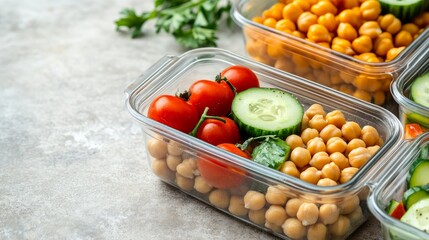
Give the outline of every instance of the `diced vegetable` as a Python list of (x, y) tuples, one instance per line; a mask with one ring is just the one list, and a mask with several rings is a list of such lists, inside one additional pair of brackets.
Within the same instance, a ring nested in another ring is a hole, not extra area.
[(405, 208), (403, 202), (399, 202), (395, 200), (391, 200), (390, 205), (389, 203), (388, 209), (387, 211), (389, 215), (399, 220), (401, 219), (401, 218), (405, 213)]
[(415, 167), (411, 169), (410, 176), (408, 184), (409, 188), (415, 187), (416, 186), (420, 186), (424, 185), (429, 184), (429, 159), (420, 159), (420, 158), (415, 161), (416, 162)]
[(415, 203), (423, 199), (425, 199), (429, 198), (429, 185), (426, 185), (422, 186), (418, 186), (410, 188), (404, 193), (403, 201), (407, 210), (411, 208)]
[(414, 80), (410, 90), (410, 97), (413, 101), (426, 107), (429, 107), (429, 72), (425, 74), (420, 76)]
[(429, 232), (429, 199), (424, 199), (420, 201), (419, 201), (413, 205), (407, 211), (401, 219), (401, 221), (402, 221), (410, 225), (422, 230), (426, 232)]
[(405, 139), (412, 139), (416, 138), (416, 137), (424, 132), (420, 125), (416, 123), (410, 123), (405, 125)]

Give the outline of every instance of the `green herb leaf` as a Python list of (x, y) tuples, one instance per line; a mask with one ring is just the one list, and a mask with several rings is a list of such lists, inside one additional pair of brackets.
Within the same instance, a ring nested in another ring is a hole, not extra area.
[(268, 167), (274, 169), (278, 170), (285, 161), (289, 158), (290, 152), (290, 147), (285, 141), (278, 138), (266, 138), (263, 142), (254, 149), (252, 153), (252, 159), (253, 161)]

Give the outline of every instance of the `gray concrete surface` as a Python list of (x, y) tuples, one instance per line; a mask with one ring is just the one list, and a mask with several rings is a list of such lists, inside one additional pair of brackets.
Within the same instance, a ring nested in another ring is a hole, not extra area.
[[(163, 184), (149, 171), (142, 142), (142, 131), (130, 117), (124, 106), (124, 90), (134, 79), (158, 59), (167, 54), (180, 54), (184, 52), (169, 35), (155, 35), (149, 23), (144, 38), (132, 40), (126, 35), (116, 32), (113, 22), (122, 8), (127, 7), (150, 10), (153, 1), (129, 0), (125, 1), (77, 0), (0, 0), (0, 239), (269, 239), (273, 237), (225, 215)], [(240, 30), (221, 30), (219, 46), (244, 55)], [(380, 239), (382, 235), (378, 223), (372, 216), (350, 239)]]

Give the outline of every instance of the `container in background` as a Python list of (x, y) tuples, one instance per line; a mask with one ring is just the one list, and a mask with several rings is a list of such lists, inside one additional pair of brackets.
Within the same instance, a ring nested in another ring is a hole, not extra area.
[[(178, 56), (167, 56), (158, 61), (132, 84), (126, 90), (126, 104), (129, 112), (143, 129), (147, 156), (142, 156), (142, 160), (146, 158), (153, 172), (163, 181), (215, 208), (239, 220), (284, 239), (304, 239), (308, 236), (324, 236), (328, 239), (344, 239), (356, 230), (369, 216), (366, 200), (370, 182), (375, 181), (391, 159), (385, 156), (401, 142), (402, 130), (399, 120), (389, 111), (373, 104), (362, 101), (320, 85), (315, 85), (296, 76), (217, 48), (203, 48), (190, 51)], [(228, 152), (188, 135), (146, 117), (148, 106), (160, 94), (174, 94), (179, 90), (185, 90), (196, 80), (214, 78), (221, 70), (232, 65), (243, 65), (253, 70), (258, 77), (262, 87), (279, 88), (296, 96), (306, 110), (315, 103), (320, 104), (327, 113), (339, 109), (349, 121), (353, 121), (362, 126), (370, 125), (376, 128), (383, 142), (380, 148), (347, 182), (333, 186), (318, 186), (256, 163)], [(201, 175), (199, 169), (201, 163), (211, 164), (217, 172), (221, 172), (223, 177), (220, 181), (228, 186), (212, 187)]]
[(244, 37), (245, 47), (248, 55), (254, 60), (297, 75), (364, 100), (384, 107), (396, 113), (397, 107), (391, 96), (389, 85), (395, 77), (413, 63), (414, 59), (419, 56), (422, 50), (428, 48), (427, 40), (429, 36), (429, 30), (422, 31), (418, 37), (392, 60), (387, 62), (363, 61), (330, 48), (331, 44), (324, 42), (318, 44), (305, 40), (305, 36), (297, 37), (298, 35), (283, 32), (252, 20), (256, 17), (264, 16), (264, 11), (272, 7), (279, 0), (240, 0), (235, 6), (232, 16), (236, 24), (242, 28)]

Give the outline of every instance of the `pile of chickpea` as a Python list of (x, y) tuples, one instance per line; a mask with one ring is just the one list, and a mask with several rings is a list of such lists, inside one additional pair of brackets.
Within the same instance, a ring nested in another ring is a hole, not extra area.
[(390, 97), (390, 91), (389, 87), (393, 77), (389, 72), (395, 72), (397, 67), (376, 72), (371, 67), (370, 63), (388, 62), (394, 59), (401, 51), (412, 43), (429, 25), (429, 12), (425, 12), (408, 23), (403, 23), (392, 14), (381, 15), (381, 6), (377, 0), (353, 0), (349, 1), (333, 0), (281, 0), (263, 12), (262, 16), (254, 17), (252, 21), (322, 46), (335, 51), (355, 58), (367, 63), (369, 68), (364, 63), (362, 69), (350, 69), (346, 71), (343, 65), (347, 64), (346, 60), (338, 60), (338, 55), (334, 58), (321, 57), (319, 50), (303, 50), (303, 44), (291, 43), (279, 34), (271, 34), (264, 30), (250, 26), (244, 27), (244, 33), (246, 37), (246, 49), (249, 55), (255, 60), (320, 83), (346, 93), (360, 99), (380, 105), (384, 105)]
[[(350, 193), (339, 197), (325, 198), (318, 196), (313, 197), (282, 185), (270, 185), (249, 177), (245, 183), (233, 189), (218, 189), (208, 184), (200, 174), (197, 165), (198, 157), (196, 153), (190, 149), (186, 149), (175, 141), (166, 140), (161, 137), (153, 137), (147, 141), (147, 150), (150, 156), (152, 170), (158, 177), (188, 193), (199, 198), (215, 207), (282, 237), (293, 239), (343, 239), (360, 226), (367, 216), (367, 210), (363, 208), (362, 200), (366, 198), (367, 191)], [(361, 127), (355, 122), (347, 121), (341, 111), (336, 110), (326, 113), (320, 104), (313, 104), (304, 112), (301, 135), (291, 135), (286, 140), (292, 150), (289, 160), (284, 163), (280, 170), (285, 173), (320, 186), (330, 186), (347, 182), (357, 171), (379, 148), (383, 141), (375, 128), (368, 126)]]

